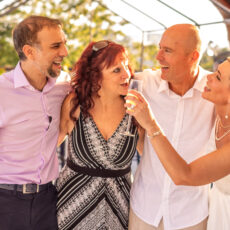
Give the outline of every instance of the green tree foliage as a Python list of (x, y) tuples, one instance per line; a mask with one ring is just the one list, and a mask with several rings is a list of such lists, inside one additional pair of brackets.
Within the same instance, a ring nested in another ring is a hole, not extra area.
[(213, 66), (214, 62), (213, 57), (208, 55), (207, 51), (205, 51), (202, 57), (200, 64), (204, 69), (211, 71), (213, 71)]
[[(0, 42), (1, 42), (0, 51), (1, 55), (0, 62), (0, 66), (3, 66), (7, 64), (11, 64), (15, 65), (18, 60), (14, 51), (12, 55), (13, 49), (11, 41), (11, 36), (9, 32), (16, 23), (13, 23), (19, 21), (29, 15), (36, 14), (59, 18), (63, 23), (63, 27), (67, 36), (68, 43), (67, 44), (69, 51), (69, 56), (65, 60), (65, 66), (70, 67), (75, 63), (80, 56), (83, 50), (90, 41), (96, 40), (107, 39), (117, 41), (117, 37), (125, 37), (125, 34), (120, 30), (116, 29), (118, 24), (125, 24), (126, 22), (113, 14), (95, 1), (89, 0), (58, 0), (54, 1), (40, 0), (35, 0), (31, 1), (28, 1), (27, 4), (18, 8), (6, 17), (0, 18), (0, 30), (2, 34)], [(3, 23), (6, 18), (10, 19)]]
[[(142, 47), (142, 44), (137, 42), (133, 42), (131, 45), (131, 46), (126, 45), (130, 55), (130, 60), (134, 67), (135, 71), (140, 71), (144, 69), (151, 68), (157, 68), (157, 63), (156, 56), (158, 48), (157, 45), (153, 44), (149, 45), (144, 45), (146, 46)], [(143, 55), (142, 52), (142, 48), (143, 50)], [(142, 66), (141, 64), (142, 62)]]
[(215, 63), (216, 58), (217, 59), (221, 59), (223, 62), (229, 54), (229, 49), (227, 48), (220, 48), (217, 46), (216, 45), (213, 56), (210, 56), (210, 54), (208, 54), (209, 49), (207, 48), (203, 54), (200, 64), (203, 68), (210, 71), (214, 71), (217, 66), (213, 66), (220, 63), (219, 60)]
[[(13, 47), (11, 35), (12, 28), (20, 21), (27, 16), (32, 14), (48, 16), (61, 19), (63, 23), (63, 27), (67, 36), (69, 55), (64, 64), (66, 69), (70, 68), (79, 58), (83, 50), (89, 42), (104, 39), (112, 40), (122, 44), (128, 49), (130, 55), (130, 59), (136, 71), (140, 71), (141, 69), (157, 67), (156, 55), (157, 51), (157, 45), (146, 45), (143, 47), (141, 43), (135, 42), (121, 30), (122, 26), (129, 23), (116, 15), (103, 5), (103, 0), (55, 0), (51, 1), (43, 0), (22, 0), (20, 4), (13, 4), (11, 8), (4, 11), (10, 14), (0, 13), (0, 74), (6, 66), (8, 68), (14, 67), (18, 60), (17, 55)], [(202, 59), (201, 64), (203, 67), (212, 70), (213, 61), (214, 60), (205, 53)]]
[[(8, 69), (14, 67), (18, 60), (17, 56), (12, 44), (11, 37), (11, 33), (12, 27), (7, 23), (3, 23), (5, 22), (1, 23), (0, 24), (0, 64), (0, 68), (3, 67), (8, 68)], [(1, 68), (0, 71), (0, 73), (4, 71)]]
[[(133, 65), (136, 70), (140, 70), (141, 48), (141, 44), (137, 42), (133, 43), (131, 38), (124, 34), (121, 30), (121, 26), (125, 25), (128, 22), (109, 11), (100, 1), (86, 0), (57, 0), (53, 1), (41, 0), (35, 0), (31, 1), (26, 1), (26, 4), (22, 5), (14, 10), (8, 15), (4, 17), (0, 17), (0, 30), (1, 34), (0, 45), (0, 51), (1, 55), (0, 60), (0, 67), (4, 67), (10, 65), (14, 66), (17, 62), (18, 58), (13, 48), (11, 34), (12, 29), (16, 23), (29, 15), (36, 14), (48, 16), (61, 19), (66, 35), (67, 35), (69, 55), (65, 60), (65, 65), (67, 69), (73, 65), (77, 61), (86, 45), (91, 41), (95, 41), (103, 39), (109, 39), (120, 43), (128, 48)], [(154, 65), (155, 50), (154, 46), (145, 46), (143, 58), (146, 60), (143, 64), (143, 68)]]

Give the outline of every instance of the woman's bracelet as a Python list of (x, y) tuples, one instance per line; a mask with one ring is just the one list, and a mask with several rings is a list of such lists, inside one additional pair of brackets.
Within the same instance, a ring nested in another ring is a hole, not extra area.
[(159, 130), (150, 135), (147, 134), (148, 139), (149, 138), (152, 138), (161, 134), (163, 133), (161, 132), (163, 131)]

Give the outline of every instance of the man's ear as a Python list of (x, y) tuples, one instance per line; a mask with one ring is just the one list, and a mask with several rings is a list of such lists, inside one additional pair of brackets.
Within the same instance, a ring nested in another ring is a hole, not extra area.
[(197, 61), (199, 59), (200, 55), (200, 53), (196, 50), (194, 51), (193, 51), (192, 55), (192, 59), (193, 61)]
[(27, 58), (28, 59), (33, 60), (34, 58), (35, 51), (34, 47), (33, 47), (29, 45), (24, 45), (22, 49), (23, 52)]

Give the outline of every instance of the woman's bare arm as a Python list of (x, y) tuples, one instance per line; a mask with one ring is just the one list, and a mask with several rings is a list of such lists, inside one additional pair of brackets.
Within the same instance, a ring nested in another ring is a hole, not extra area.
[[(70, 117), (70, 113), (72, 106), (72, 99), (75, 95), (76, 94), (72, 93), (68, 95), (67, 95), (62, 105), (61, 112), (61, 116), (60, 120), (59, 131), (58, 146), (63, 142), (67, 134), (69, 134), (72, 130), (74, 126), (74, 122)], [(76, 114), (76, 120), (78, 117), (80, 112), (79, 109), (77, 109)]]
[(156, 136), (150, 137), (150, 141), (157, 155), (165, 169), (176, 185), (181, 185), (196, 185), (195, 186), (207, 184), (223, 177), (230, 173), (230, 143), (228, 143), (222, 147), (215, 151), (197, 159), (189, 164), (178, 154), (166, 137), (160, 127), (155, 120), (151, 110), (146, 100), (142, 95), (135, 91), (130, 92), (135, 96), (127, 96), (126, 99), (134, 102), (136, 106), (134, 110), (127, 110), (127, 113), (133, 115), (141, 126), (145, 129), (146, 132), (149, 136), (160, 131), (162, 132)]
[(172, 179), (176, 185), (193, 185), (195, 186), (207, 184), (215, 181), (229, 174), (230, 172), (230, 143), (226, 144), (221, 148), (217, 150), (195, 160), (189, 164), (177, 153), (168, 140), (164, 135), (160, 134), (160, 135), (154, 137), (150, 140), (153, 147), (165, 169)]

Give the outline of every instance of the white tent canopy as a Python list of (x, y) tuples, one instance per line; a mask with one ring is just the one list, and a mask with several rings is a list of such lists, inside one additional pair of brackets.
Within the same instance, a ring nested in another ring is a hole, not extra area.
[[(228, 47), (227, 30), (222, 16), (216, 7), (212, 2), (217, 2), (219, 0), (92, 0), (92, 3), (96, 2), (104, 6), (108, 9), (129, 22), (129, 25), (126, 25), (122, 28), (124, 32), (135, 40), (142, 42), (143, 38), (145, 43), (150, 42), (158, 42), (156, 41), (166, 28), (174, 24), (181, 23), (191, 23), (197, 25), (200, 29), (203, 36), (204, 43), (207, 44), (211, 41), (221, 47)], [(0, 16), (11, 12), (6, 12), (6, 6), (12, 6), (12, 8), (25, 4), (31, 0), (22, 0), (18, 1), (12, 0), (0, 0)], [(61, 0), (53, 0), (57, 2)], [(224, 21), (228, 23), (227, 20)]]
[(208, 0), (105, 0), (96, 2), (102, 2), (106, 7), (131, 23), (127, 29), (131, 31), (129, 33), (135, 33), (140, 40), (141, 38), (141, 32), (148, 34), (160, 34), (168, 27), (174, 24), (181, 23), (190, 23), (198, 26), (203, 34), (203, 39), (206, 44), (210, 41), (212, 41), (220, 47), (228, 47), (227, 30), (223, 18), (214, 4)]

